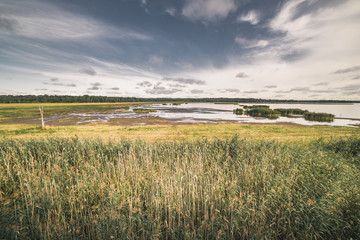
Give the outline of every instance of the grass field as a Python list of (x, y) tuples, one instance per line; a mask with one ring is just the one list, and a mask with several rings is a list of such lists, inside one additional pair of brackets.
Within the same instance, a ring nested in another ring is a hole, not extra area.
[(8, 119), (21, 118), (34, 118), (39, 117), (39, 106), (44, 106), (44, 116), (55, 115), (53, 114), (60, 115), (77, 112), (78, 113), (86, 112), (103, 111), (107, 111), (117, 109), (128, 109), (130, 105), (135, 103), (22, 103), (18, 104), (0, 104), (0, 120)]
[[(43, 131), (39, 124), (0, 124), (0, 205), (0, 239), (358, 239), (360, 235), (360, 145), (360, 128), (315, 126), (251, 124), (206, 124), (170, 125), (159, 121), (143, 126), (119, 126), (112, 124), (97, 123), (72, 126), (49, 126)], [(90, 104), (89, 108), (84, 105), (67, 105), (67, 112), (111, 110), (112, 105)], [(11, 113), (26, 111), (26, 106), (36, 112), (38, 104), (20, 105), (15, 109), (0, 110), (5, 118), (4, 112)], [(47, 108), (55, 110), (63, 105), (52, 104)]]
[(237, 134), (242, 138), (257, 139), (269, 139), (283, 141), (310, 141), (320, 137), (327, 138), (345, 136), (360, 136), (360, 128), (338, 127), (316, 126), (283, 125), (259, 124), (238, 124), (234, 123), (208, 124), (172, 125), (156, 125), (134, 126), (118, 126), (99, 123), (100, 124), (93, 123), (93, 124), (70, 126), (48, 126), (46, 130), (41, 129), (40, 125), (14, 124), (0, 124), (0, 136), (4, 136), (14, 138), (37, 138), (53, 136), (64, 137), (98, 137), (104, 139), (118, 139), (125, 138), (135, 140), (139, 139), (149, 141), (166, 140), (189, 140), (191, 141), (201, 139), (219, 139)]

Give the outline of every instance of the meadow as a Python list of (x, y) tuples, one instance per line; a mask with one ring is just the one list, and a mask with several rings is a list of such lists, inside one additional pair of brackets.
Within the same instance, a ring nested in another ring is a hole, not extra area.
[(4, 104), (0, 104), (0, 122), (7, 119), (28, 118), (34, 118), (39, 117), (39, 106), (44, 106), (44, 116), (57, 115), (62, 115), (72, 113), (85, 113), (97, 111), (108, 111), (116, 109), (128, 110), (130, 105), (135, 103), (128, 103), (123, 103), (22, 103)]
[(257, 124), (191, 124), (187, 125), (153, 124), (142, 126), (122, 126), (96, 123), (73, 126), (49, 126), (43, 131), (39, 124), (18, 124), (13, 122), (0, 124), (0, 227), (0, 239), (352, 239), (357, 239), (360, 234), (360, 128), (340, 127)]

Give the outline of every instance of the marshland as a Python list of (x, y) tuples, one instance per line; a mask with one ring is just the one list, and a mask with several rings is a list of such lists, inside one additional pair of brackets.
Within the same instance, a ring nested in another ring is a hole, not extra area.
[(0, 240), (55, 239), (98, 240), (126, 239), (287, 240), (303, 239), (307, 240), (360, 239), (360, 30), (360, 0), (290, 0), (122, 0), (118, 1), (80, 0), (0, 0)]
[[(0, 142), (0, 237), (7, 239), (132, 239), (264, 239), (314, 239), (355, 238), (359, 236), (360, 202), (359, 194), (360, 156), (360, 129), (356, 127), (309, 126), (285, 124), (242, 124), (231, 122), (207, 124), (162, 122), (148, 116), (144, 124), (136, 125), (136, 116), (120, 125), (115, 122), (93, 121), (81, 124), (56, 122), (41, 129), (37, 109), (38, 104), (8, 104), (1, 107)], [(172, 106), (186, 113), (185, 106), (193, 107), (192, 103), (175, 105), (165, 104), (152, 105), (141, 103), (79, 104), (44, 104), (45, 121), (55, 113), (59, 116), (100, 113), (109, 114), (114, 112), (133, 114), (154, 114)], [(260, 109), (276, 110), (260, 106), (248, 108), (245, 112)], [(286, 110), (287, 114), (298, 114), (298, 110)], [(233, 105), (220, 104), (229, 109)]]

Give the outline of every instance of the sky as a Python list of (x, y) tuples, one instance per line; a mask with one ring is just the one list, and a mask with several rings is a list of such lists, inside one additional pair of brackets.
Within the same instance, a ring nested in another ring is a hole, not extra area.
[(105, 0), (64, 0), (60, 1), (42, 0), (0, 0), (0, 94), (95, 95), (129, 97), (221, 97), (318, 100), (326, 99), (349, 100), (360, 100), (360, 0)]

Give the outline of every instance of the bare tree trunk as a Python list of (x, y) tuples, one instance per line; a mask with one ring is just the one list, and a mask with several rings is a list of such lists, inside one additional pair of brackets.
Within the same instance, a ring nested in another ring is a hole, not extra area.
[(41, 125), (42, 129), (45, 129), (45, 125), (43, 115), (43, 106), (40, 107), (39, 105), (39, 107), (41, 118)]

